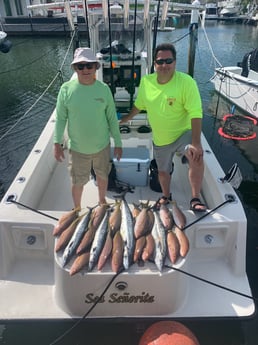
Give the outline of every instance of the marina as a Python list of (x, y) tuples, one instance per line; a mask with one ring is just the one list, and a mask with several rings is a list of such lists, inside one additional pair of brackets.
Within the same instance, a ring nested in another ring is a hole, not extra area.
[[(210, 120), (206, 121), (209, 122), (209, 121)], [(139, 121), (139, 120), (138, 119), (138, 121)], [(140, 121), (141, 121), (141, 120), (140, 119)], [(48, 207), (49, 207), (49, 206), (48, 205)]]

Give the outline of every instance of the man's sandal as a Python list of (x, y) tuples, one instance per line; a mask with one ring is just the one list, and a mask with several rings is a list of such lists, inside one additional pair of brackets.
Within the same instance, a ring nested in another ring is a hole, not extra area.
[(165, 205), (169, 204), (172, 199), (172, 197), (171, 192), (169, 197), (163, 196), (158, 199), (155, 204), (156, 207), (159, 208), (161, 208), (159, 207), (163, 204)]
[(207, 208), (205, 204), (201, 202), (202, 201), (198, 198), (192, 198), (190, 202), (190, 210), (191, 210), (195, 212), (206, 212), (207, 210)]

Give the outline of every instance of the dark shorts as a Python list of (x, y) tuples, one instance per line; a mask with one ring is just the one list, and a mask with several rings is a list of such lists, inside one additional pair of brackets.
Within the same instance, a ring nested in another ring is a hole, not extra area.
[(158, 168), (159, 171), (164, 171), (170, 174), (174, 171), (172, 171), (172, 166), (173, 158), (175, 153), (183, 156), (184, 155), (186, 146), (192, 142), (192, 134), (191, 130), (186, 132), (174, 142), (170, 144), (162, 146), (157, 146), (153, 143), (153, 152)]
[(90, 179), (91, 172), (91, 168), (93, 168), (97, 176), (105, 180), (108, 180), (108, 176), (111, 168), (110, 158), (110, 145), (109, 145), (101, 151), (97, 153), (93, 154), (85, 154), (70, 150), (69, 155), (69, 169), (73, 185), (83, 185), (87, 183)]

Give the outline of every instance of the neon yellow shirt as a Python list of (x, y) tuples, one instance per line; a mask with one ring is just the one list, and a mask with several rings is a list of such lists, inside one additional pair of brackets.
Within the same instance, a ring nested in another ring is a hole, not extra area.
[(135, 101), (135, 105), (138, 109), (147, 111), (149, 122), (152, 129), (153, 141), (155, 145), (160, 146), (166, 145), (172, 143), (178, 139), (182, 134), (191, 129), (191, 119), (196, 118), (202, 118), (202, 106), (199, 91), (195, 81), (191, 76), (181, 72), (175, 71), (172, 79), (167, 84), (158, 84), (157, 79), (157, 74), (155, 73), (144, 76), (141, 80), (137, 97)]
[(93, 154), (98, 152), (105, 148), (110, 143), (110, 136), (114, 137), (114, 143), (116, 147), (122, 147), (120, 132), (114, 101), (109, 86), (97, 80), (91, 85), (86, 85), (80, 84), (77, 78), (64, 83), (61, 87), (58, 95), (56, 107), (56, 121), (54, 137), (54, 143), (62, 143), (63, 136), (66, 124), (69, 138), (68, 147), (75, 151), (86, 154)]

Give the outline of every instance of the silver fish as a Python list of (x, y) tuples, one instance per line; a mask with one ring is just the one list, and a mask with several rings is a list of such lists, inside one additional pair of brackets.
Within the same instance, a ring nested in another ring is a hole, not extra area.
[(125, 269), (129, 269), (129, 267), (132, 263), (133, 261), (134, 247), (135, 243), (134, 232), (134, 222), (132, 214), (127, 202), (126, 201), (124, 197), (122, 197), (121, 206), (121, 225), (120, 230), (124, 245), (123, 264)]
[(101, 222), (96, 231), (94, 239), (91, 246), (90, 253), (89, 265), (88, 266), (89, 271), (91, 271), (97, 263), (105, 242), (108, 231), (109, 219), (110, 214), (110, 210), (107, 210)]
[(82, 218), (79, 222), (76, 228), (74, 233), (64, 251), (63, 256), (63, 268), (69, 262), (74, 254), (75, 254), (76, 250), (80, 243), (86, 231), (87, 231), (93, 209), (94, 208), (89, 208), (89, 210)]
[(160, 272), (161, 272), (163, 267), (166, 255), (166, 248), (167, 250), (166, 243), (166, 230), (160, 218), (159, 214), (157, 210), (153, 210), (154, 216), (154, 224), (152, 229), (152, 233), (154, 240), (155, 244), (154, 255), (154, 261), (156, 265)]

